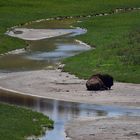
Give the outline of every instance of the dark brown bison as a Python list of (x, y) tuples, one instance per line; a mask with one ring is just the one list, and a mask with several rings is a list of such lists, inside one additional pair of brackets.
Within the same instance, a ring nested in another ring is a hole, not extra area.
[(110, 89), (113, 84), (113, 77), (107, 74), (95, 74), (97, 75), (92, 75), (88, 80), (86, 83), (87, 90), (96, 90), (94, 91), (101, 90), (106, 90)]

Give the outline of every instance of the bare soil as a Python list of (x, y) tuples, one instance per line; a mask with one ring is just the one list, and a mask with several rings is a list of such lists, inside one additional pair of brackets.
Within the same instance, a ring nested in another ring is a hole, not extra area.
[[(12, 95), (15, 92), (21, 94), (25, 94), (33, 96), (36, 96), (61, 100), (77, 102), (81, 102), (85, 103), (115, 105), (131, 107), (136, 108), (140, 108), (140, 84), (122, 83), (115, 82), (111, 90), (101, 91), (87, 91), (85, 84), (86, 80), (80, 79), (74, 76), (57, 69), (58, 70), (48, 70), (30, 71), (26, 72), (4, 73), (0, 73), (0, 89), (10, 91)], [(76, 120), (71, 122), (66, 125), (66, 134), (68, 135), (68, 139), (75, 140), (132, 140), (136, 140), (140, 139), (140, 117), (134, 117), (122, 116), (124, 117), (112, 118), (100, 118), (88, 120)]]
[(134, 117), (122, 116), (124, 117), (104, 118), (97, 118), (89, 120), (76, 120), (67, 124), (66, 128), (67, 138), (68, 136), (70, 140), (139, 140), (140, 138), (140, 117)]
[(111, 90), (101, 91), (87, 91), (86, 86), (85, 87), (86, 80), (79, 79), (73, 75), (63, 72), (60, 71), (62, 70), (40, 70), (38, 71), (18, 72), (5, 74), (7, 73), (1, 73), (0, 76), (0, 88), (6, 90), (18, 92), (22, 94), (26, 94), (34, 96), (40, 96), (45, 98), (49, 98), (68, 101), (79, 102), (89, 103), (96, 104), (120, 105), (123, 106), (140, 107), (140, 84), (123, 83), (115, 82), (114, 85)]

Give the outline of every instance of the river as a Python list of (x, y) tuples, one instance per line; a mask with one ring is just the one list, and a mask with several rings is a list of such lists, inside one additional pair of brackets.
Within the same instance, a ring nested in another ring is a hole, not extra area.
[[(49, 116), (50, 118), (54, 120), (54, 129), (46, 132), (46, 134), (41, 137), (40, 140), (62, 140), (66, 139), (65, 129), (64, 127), (67, 122), (79, 118), (96, 117), (98, 116), (109, 117), (121, 115), (133, 115), (140, 116), (140, 109), (135, 109), (123, 108), (115, 106), (104, 106), (89, 104), (69, 102), (47, 99), (16, 94), (17, 93), (0, 92), (0, 101), (16, 105), (23, 106), (42, 113)], [(75, 40), (74, 36), (85, 33), (86, 29), (76, 28), (74, 29), (60, 29), (65, 32), (68, 31), (68, 33), (59, 35), (52, 38), (45, 38), (41, 39), (41, 38), (35, 40), (31, 39), (26, 39), (29, 45), (24, 52), (17, 54), (13, 54), (5, 55), (0, 57), (0, 69), (1, 73), (5, 73), (10, 72), (35, 70), (55, 68), (56, 64), (60, 62), (63, 58), (70, 57), (77, 54), (90, 49), (87, 45), (76, 40)], [(19, 28), (14, 34), (17, 35), (23, 34), (22, 28)]]
[(0, 101), (3, 102), (20, 106), (26, 107), (32, 109), (32, 110), (40, 112), (48, 116), (52, 119), (54, 120), (54, 129), (49, 131), (46, 131), (46, 134), (39, 139), (42, 140), (65, 140), (66, 138), (65, 129), (64, 127), (67, 122), (72, 120), (75, 119), (81, 118), (101, 117), (109, 117), (125, 115), (134, 116), (140, 116), (140, 109), (134, 109), (124, 108), (116, 106), (105, 106), (89, 104), (79, 103), (72, 102), (68, 102), (56, 100), (46, 99), (42, 98), (34, 97), (23, 95), (15, 94), (17, 93), (0, 92)]

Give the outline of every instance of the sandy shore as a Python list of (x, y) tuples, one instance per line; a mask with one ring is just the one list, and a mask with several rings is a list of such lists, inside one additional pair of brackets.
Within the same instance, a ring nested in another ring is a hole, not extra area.
[(113, 105), (111, 104), (127, 106), (140, 107), (140, 85), (138, 84), (133, 84), (121, 83), (115, 82), (113, 88), (112, 86), (112, 90), (102, 91), (94, 92), (96, 91), (87, 91), (85, 85), (86, 81), (64, 72), (61, 72), (61, 70), (40, 70), (38, 71), (18, 72), (14, 73), (10, 73), (6, 74), (2, 73), (0, 75), (0, 88), (11, 90), (24, 94), (43, 97), (47, 98), (51, 98), (61, 100), (71, 101), (76, 102), (80, 102), (96, 104), (104, 104)]
[[(94, 92), (96, 91), (87, 91), (85, 85), (86, 81), (64, 72), (61, 72), (61, 70), (40, 70), (38, 71), (17, 72), (15, 73), (0, 73), (0, 89), (8, 90), (12, 92), (16, 92), (21, 94), (25, 94), (33, 96), (38, 96), (46, 98), (51, 98), (61, 100), (77, 102), (80, 102), (96, 104), (102, 104), (127, 106), (135, 108), (140, 108), (140, 84), (133, 84), (121, 83), (115, 82), (111, 90)], [(136, 140), (140, 139), (140, 117), (134, 117), (122, 116), (124, 117), (112, 118), (108, 118), (85, 120), (77, 120), (73, 121), (66, 125), (66, 133), (70, 140), (127, 140)]]
[(77, 120), (73, 121), (68, 124), (67, 123), (66, 130), (67, 136), (71, 138), (68, 139), (73, 140), (139, 140), (140, 138), (140, 117), (136, 117), (124, 116), (123, 117), (105, 118), (100, 118), (84, 120)]

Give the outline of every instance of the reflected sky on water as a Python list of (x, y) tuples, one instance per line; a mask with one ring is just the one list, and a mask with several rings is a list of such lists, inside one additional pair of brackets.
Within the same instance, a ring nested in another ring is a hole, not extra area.
[(127, 115), (134, 115), (140, 116), (140, 109), (133, 109), (123, 108), (115, 106), (104, 106), (88, 104), (80, 103), (68, 102), (55, 100), (39, 98), (23, 95), (15, 94), (17, 93), (0, 92), (0, 101), (12, 104), (26, 107), (31, 109), (35, 111), (41, 112), (46, 115), (47, 115), (52, 119), (54, 120), (54, 129), (46, 133), (41, 139), (42, 140), (63, 140), (65, 139), (64, 126), (65, 123), (73, 119), (89, 117), (105, 116), (112, 117), (110, 116)]

